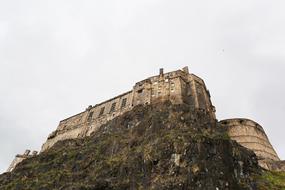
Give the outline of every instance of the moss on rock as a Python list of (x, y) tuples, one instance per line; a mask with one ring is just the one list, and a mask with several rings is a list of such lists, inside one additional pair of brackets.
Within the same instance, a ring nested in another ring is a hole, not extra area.
[[(265, 173), (259, 168), (255, 154), (247, 149), (240, 146), (235, 142), (230, 140), (226, 132), (203, 110), (193, 110), (187, 104), (175, 105), (168, 102), (159, 104), (146, 106), (138, 106), (131, 111), (109, 122), (101, 127), (99, 131), (84, 139), (77, 139), (58, 142), (55, 146), (43, 153), (33, 158), (25, 160), (17, 166), (13, 172), (0, 175), (0, 189), (32, 190), (37, 189), (45, 190), (49, 189), (72, 190), (100, 190), (153, 189), (166, 190), (179, 189), (212, 190), (257, 189), (269, 184), (276, 189), (282, 189), (283, 174), (277, 175), (270, 173)], [(272, 175), (276, 177), (273, 181)]]

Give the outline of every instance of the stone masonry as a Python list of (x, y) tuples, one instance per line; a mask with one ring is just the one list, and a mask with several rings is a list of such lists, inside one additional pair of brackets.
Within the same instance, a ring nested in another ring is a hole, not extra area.
[(13, 161), (10, 165), (8, 169), (7, 168), (7, 172), (9, 172), (13, 171), (17, 164), (18, 164), (24, 160), (31, 157), (36, 156), (38, 152), (37, 151), (33, 151), (31, 155), (30, 152), (31, 152), (30, 150), (26, 150), (24, 154), (20, 154), (16, 155), (15, 159)]
[(49, 135), (47, 142), (42, 147), (42, 152), (53, 146), (57, 142), (63, 140), (83, 137), (88, 136), (99, 128), (103, 124), (124, 113), (131, 110), (134, 106), (141, 105), (145, 105), (160, 101), (170, 100), (173, 104), (179, 104), (183, 102), (186, 102), (196, 108), (204, 109), (211, 114), (213, 119), (215, 119), (215, 109), (211, 102), (209, 91), (207, 90), (203, 80), (193, 74), (189, 74), (188, 67), (183, 68), (183, 69), (168, 73), (164, 73), (162, 68), (160, 71), (159, 75), (148, 78), (135, 84), (132, 90), (109, 100), (94, 106), (90, 106), (83, 112), (61, 121), (56, 131)]
[(272, 163), (277, 162), (281, 161), (280, 160), (277, 154), (271, 144), (265, 132), (261, 126), (257, 123), (251, 120), (247, 119), (238, 118), (236, 119), (229, 119), (220, 121), (220, 123), (226, 127), (230, 138), (236, 141), (243, 146), (254, 151), (258, 158), (259, 164), (261, 166), (264, 168), (268, 169), (272, 169)]
[[(53, 146), (56, 142), (68, 139), (83, 138), (91, 135), (91, 133), (95, 132), (104, 124), (118, 116), (130, 110), (137, 105), (144, 105), (151, 104), (156, 102), (169, 100), (174, 104), (186, 103), (192, 107), (198, 109), (202, 109), (209, 113), (214, 121), (216, 119), (215, 112), (215, 108), (212, 104), (210, 94), (206, 87), (204, 81), (200, 78), (193, 74), (189, 73), (188, 67), (186, 67), (181, 70), (165, 73), (160, 69), (159, 75), (148, 78), (135, 84), (132, 90), (101, 103), (94, 106), (90, 106), (84, 111), (61, 121), (60, 122), (56, 130), (49, 135), (47, 141), (43, 144), (41, 152), (45, 151)], [(227, 127), (228, 132), (230, 137), (246, 148), (253, 150), (258, 157), (260, 165), (266, 169), (279, 170), (285, 170), (285, 165), (284, 161), (281, 161), (270, 143), (268, 138), (263, 129), (260, 125), (253, 121), (248, 119), (228, 119), (219, 122), (221, 125)], [(15, 159), (7, 171), (12, 171), (19, 162), (29, 157), (29, 153), (22, 155), (17, 155)]]

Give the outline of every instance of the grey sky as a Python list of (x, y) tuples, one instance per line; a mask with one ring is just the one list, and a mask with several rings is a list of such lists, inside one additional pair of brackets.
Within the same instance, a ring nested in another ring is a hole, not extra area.
[(55, 130), (60, 120), (84, 110), (90, 104), (95, 104), (131, 89), (135, 82), (158, 73), (158, 68), (163, 67), (168, 71), (175, 70), (188, 65), (191, 71), (204, 79), (212, 95), (212, 100), (217, 109), (217, 115), (219, 119), (238, 117), (252, 118), (263, 126), (280, 157), (285, 160), (285, 131), (283, 118), (285, 113), (285, 74), (285, 21), (285, 0), (203, 0), (199, 1), (187, 0), (139, 0), (82, 0), (78, 1), (72, 0), (24, 0), (0, 0), (0, 151), (0, 173), (4, 171), (17, 153), (21, 153), (26, 149), (39, 149), (49, 133)]

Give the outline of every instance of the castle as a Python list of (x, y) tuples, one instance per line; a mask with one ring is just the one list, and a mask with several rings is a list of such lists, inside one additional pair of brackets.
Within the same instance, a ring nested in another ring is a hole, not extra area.
[[(189, 73), (188, 67), (184, 67), (183, 69), (167, 73), (164, 73), (163, 69), (160, 69), (159, 75), (148, 78), (135, 84), (132, 90), (101, 103), (94, 106), (90, 106), (84, 111), (76, 115), (60, 121), (59, 125), (56, 130), (49, 135), (47, 141), (43, 144), (41, 152), (45, 151), (53, 146), (56, 142), (68, 139), (83, 138), (98, 130), (102, 125), (122, 114), (129, 111), (134, 107), (138, 105), (145, 105), (168, 100), (175, 104), (186, 103), (192, 107), (198, 109), (203, 109), (209, 114), (213, 120), (216, 120), (215, 109), (211, 101), (210, 93), (207, 89), (203, 80), (194, 74)], [(269, 141), (264, 131), (260, 125), (253, 121), (246, 119), (229, 119), (218, 122), (222, 126), (227, 127), (228, 132), (230, 137), (235, 140), (243, 146), (254, 151), (258, 157), (260, 165), (267, 169), (285, 169), (275, 165), (273, 163), (281, 162), (278, 156)], [(8, 171), (12, 171), (18, 163), (30, 155), (26, 153), (23, 155), (18, 155), (9, 168)]]

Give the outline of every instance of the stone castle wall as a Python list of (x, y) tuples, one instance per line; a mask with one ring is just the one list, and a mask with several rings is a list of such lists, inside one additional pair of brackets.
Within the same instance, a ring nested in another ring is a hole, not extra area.
[(7, 172), (10, 172), (14, 170), (14, 169), (19, 163), (28, 158), (30, 158), (37, 155), (38, 152), (37, 151), (33, 151), (31, 155), (30, 152), (31, 152), (30, 150), (26, 150), (24, 154), (20, 154), (16, 155), (15, 159), (12, 162), (7, 170)]
[(280, 161), (280, 160), (277, 154), (271, 144), (266, 134), (261, 126), (257, 123), (251, 120), (247, 119), (227, 119), (219, 122), (224, 125), (227, 128), (230, 138), (236, 141), (243, 146), (249, 149), (254, 151), (258, 158), (261, 166), (267, 169), (268, 168), (267, 163), (269, 162), (276, 161)]
[[(165, 73), (164, 74), (161, 68), (159, 75), (148, 78), (135, 84), (132, 90), (94, 106), (89, 106), (85, 111), (63, 120), (59, 124), (56, 130), (50, 134), (47, 140), (43, 145), (41, 151), (44, 151), (52, 147), (56, 142), (68, 139), (82, 138), (91, 135), (91, 133), (95, 132), (104, 124), (118, 116), (128, 111), (132, 110), (134, 106), (151, 104), (157, 102), (168, 100), (175, 104), (186, 103), (193, 108), (206, 110), (211, 115), (213, 120), (216, 120), (215, 112), (215, 108), (212, 104), (210, 94), (203, 80), (194, 74), (190, 74), (187, 67), (186, 67), (181, 70)], [(270, 143), (269, 140), (261, 126), (255, 122), (247, 119), (228, 119), (228, 120), (219, 121), (222, 126), (227, 127), (228, 132), (231, 139), (235, 140), (240, 144), (248, 149), (253, 150), (258, 157), (260, 165), (267, 169), (280, 170), (284, 171), (285, 165), (284, 161), (281, 161)], [(30, 156), (26, 153), (22, 155), (17, 155), (15, 159), (7, 171), (12, 171), (18, 163)]]
[(90, 106), (83, 112), (61, 121), (56, 131), (52, 133), (42, 147), (42, 152), (53, 146), (57, 142), (62, 140), (78, 138), (88, 136), (93, 132), (97, 131), (100, 126), (120, 115), (131, 110), (134, 106), (150, 104), (160, 101), (170, 100), (173, 104), (179, 104), (184, 102), (189, 104), (194, 108), (204, 109), (210, 113), (215, 120), (215, 109), (211, 102), (209, 92), (206, 87), (203, 80), (192, 74), (190, 74), (187, 67), (182, 70), (178, 70), (173, 72), (165, 73), (161, 69), (159, 75), (148, 78), (135, 84), (133, 90), (94, 106)]
[[(89, 136), (91, 133), (96, 131), (99, 127), (107, 122), (131, 109), (132, 99), (132, 91), (126, 93), (107, 101), (97, 105), (88, 107), (85, 111), (64, 120), (62, 120), (56, 130), (51, 134), (49, 136), (46, 142), (42, 147), (42, 151), (46, 150), (53, 146), (57, 142), (63, 140), (69, 139), (80, 138), (85, 136)], [(115, 105), (114, 108), (112, 108), (112, 105)]]

